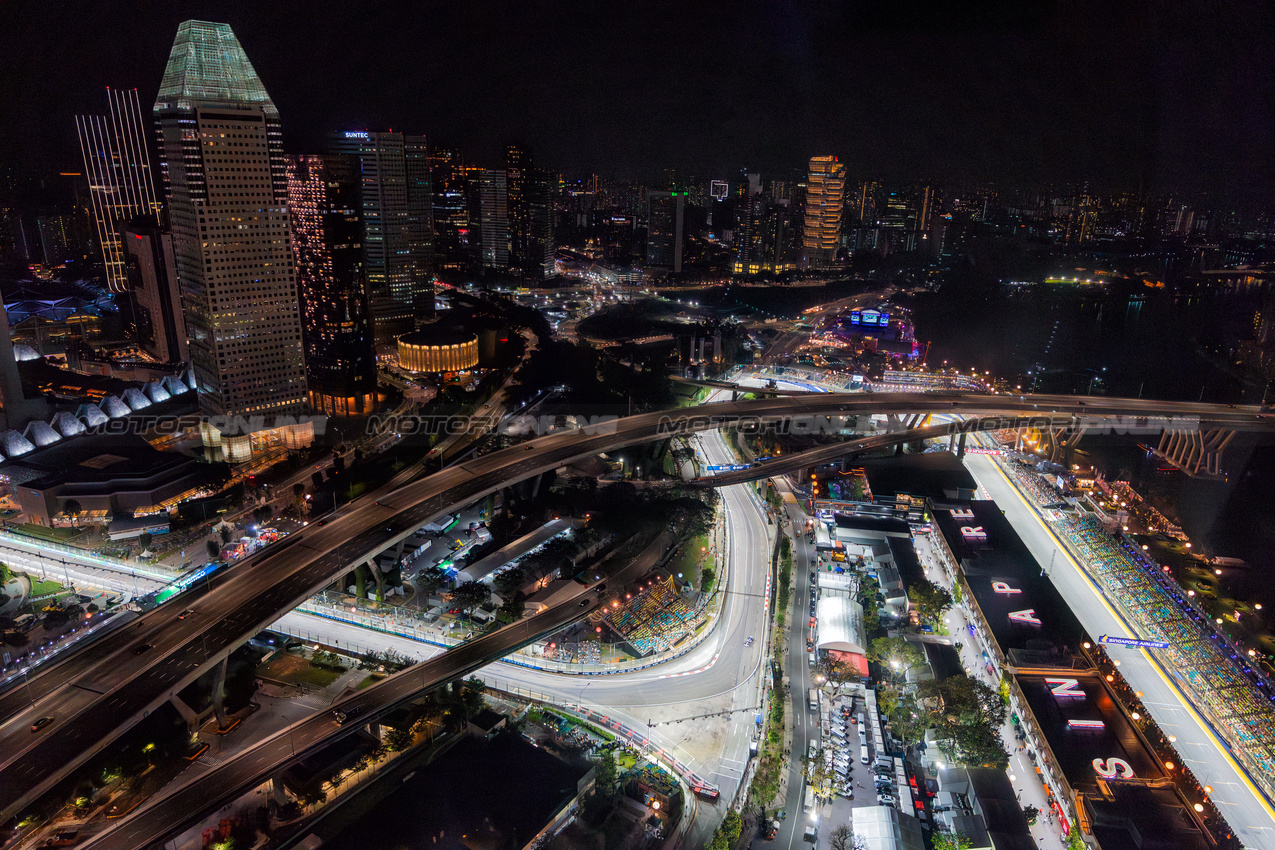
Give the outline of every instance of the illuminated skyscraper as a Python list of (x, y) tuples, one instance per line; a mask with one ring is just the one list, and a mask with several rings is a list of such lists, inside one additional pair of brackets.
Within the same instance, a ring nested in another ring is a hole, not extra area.
[(124, 223), (138, 216), (159, 214), (160, 207), (155, 188), (137, 90), (118, 91), (107, 88), (109, 112), (104, 116), (77, 116), (76, 121), (99, 241), (103, 256), (107, 285), (112, 292), (121, 293), (127, 290), (126, 258), (121, 245), (121, 228)]
[(859, 185), (853, 203), (858, 224), (870, 227), (875, 226), (877, 219), (877, 197), (880, 191), (880, 183), (873, 181), (864, 181)]
[(376, 396), (376, 374), (372, 327), (364, 279), (358, 162), (354, 156), (287, 156), (289, 205), (292, 221), (292, 236), (301, 309), (309, 399), (313, 410), (337, 416), (364, 415), (372, 411)]
[(810, 159), (808, 169), (805, 206), (803, 241), (803, 265), (808, 268), (824, 268), (832, 266), (835, 262), (840, 241), (844, 199), (846, 169), (837, 160), (836, 156), (817, 156)]
[(361, 209), (364, 229), (363, 244), (366, 280), (378, 343), (386, 343), (433, 317), (433, 254), (432, 195), (428, 151), (425, 138), (396, 132), (348, 131), (334, 134), (332, 148), (335, 153), (354, 156), (359, 164)]
[(179, 26), (154, 107), (192, 364), (203, 412), (226, 415), (295, 413), (303, 410), (306, 394), (300, 320), (289, 230), (286, 177), (278, 112), (228, 24), (188, 20)]
[(479, 174), (478, 187), (481, 239), (481, 263), (485, 268), (508, 269), (510, 264), (507, 172), (503, 170), (483, 169)]
[(534, 166), (531, 151), (523, 146), (512, 144), (506, 147), (506, 165), (507, 203), (510, 238), (510, 265), (525, 278), (536, 280), (551, 276), (554, 268), (553, 223), (554, 185), (552, 175)]
[(434, 146), (429, 151), (433, 200), (433, 218), (436, 264), (439, 271), (459, 272), (465, 269), (472, 256), (469, 238), (472, 224), (469, 213), (467, 176), (456, 149)]
[(647, 193), (647, 235), (646, 258), (648, 265), (677, 273), (682, 271), (685, 207), (686, 191), (651, 191)]

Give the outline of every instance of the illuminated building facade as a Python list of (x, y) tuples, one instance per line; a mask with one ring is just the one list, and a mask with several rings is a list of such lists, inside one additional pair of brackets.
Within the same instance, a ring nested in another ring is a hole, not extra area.
[(363, 273), (362, 226), (360, 218), (358, 161), (354, 156), (288, 156), (286, 160), (293, 245), (301, 311), (309, 399), (312, 410), (335, 416), (354, 416), (370, 414), (376, 399), (376, 369), (372, 328)]
[(782, 181), (767, 181), (764, 192), (760, 174), (748, 174), (748, 179), (737, 200), (734, 242), (736, 250), (733, 272), (738, 275), (750, 276), (787, 273), (796, 270), (796, 246), (792, 199), (792, 184)]
[(651, 191), (647, 193), (647, 234), (646, 259), (649, 266), (668, 270), (678, 274), (682, 271), (685, 216), (686, 191)]
[(826, 268), (834, 265), (840, 244), (845, 188), (846, 171), (844, 165), (840, 164), (835, 156), (817, 156), (811, 158), (808, 166), (803, 237), (803, 265), (808, 268)]
[(436, 266), (439, 271), (461, 272), (466, 269), (472, 257), (470, 238), (472, 231), (467, 197), (469, 193), (467, 174), (455, 149), (434, 145), (429, 150), (433, 199), (432, 205)]
[(384, 344), (433, 317), (434, 305), (433, 278), (434, 265), (433, 200), (428, 149), (425, 137), (393, 132), (349, 131), (334, 133), (331, 146), (334, 153), (356, 157), (358, 165), (363, 236), (364, 268), (376, 339)]
[(415, 372), (440, 372), (459, 371), (475, 367), (479, 361), (479, 348), (477, 336), (470, 332), (440, 328), (427, 328), (401, 337), (398, 341), (399, 364), (401, 368)]
[(191, 20), (180, 24), (154, 107), (190, 351), (202, 412), (223, 415), (298, 413), (304, 408), (306, 396), (300, 317), (290, 241), (286, 178), (279, 114), (229, 25)]
[(126, 257), (121, 242), (121, 227), (126, 222), (141, 215), (158, 215), (160, 207), (153, 179), (137, 90), (118, 91), (107, 88), (109, 112), (106, 116), (77, 116), (76, 122), (99, 242), (102, 251), (108, 288), (117, 294), (127, 291)]
[(510, 268), (510, 227), (508, 208), (508, 190), (507, 171), (500, 169), (484, 169), (479, 172), (478, 187), (481, 239), (481, 263), (484, 268), (505, 269)]
[(510, 264), (522, 277), (535, 280), (550, 277), (554, 271), (553, 219), (554, 181), (552, 175), (534, 165), (530, 149), (512, 143), (506, 149), (507, 206), (509, 225)]

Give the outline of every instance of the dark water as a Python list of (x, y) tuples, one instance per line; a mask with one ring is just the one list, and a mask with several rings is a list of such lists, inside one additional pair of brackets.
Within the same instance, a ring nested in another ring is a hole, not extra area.
[(1146, 287), (1139, 281), (1118, 280), (1104, 286), (1039, 285), (1007, 287), (955, 282), (917, 298), (913, 306), (917, 339), (930, 343), (927, 361), (932, 367), (947, 361), (954, 366), (986, 370), (1041, 392), (1092, 394), (1231, 403), (1260, 401), (1264, 387), (1243, 382), (1229, 353), (1234, 340), (1248, 334), (1258, 299), (1250, 293), (1171, 291)]

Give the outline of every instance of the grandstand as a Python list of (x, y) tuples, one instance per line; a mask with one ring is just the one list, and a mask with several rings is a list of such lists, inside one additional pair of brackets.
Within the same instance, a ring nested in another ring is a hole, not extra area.
[(677, 592), (671, 576), (663, 579), (656, 578), (627, 603), (607, 614), (602, 621), (632, 648), (634, 655), (645, 656), (666, 650), (692, 634), (697, 626), (703, 621), (703, 610), (707, 599), (702, 596), (693, 608)]
[(1124, 537), (1107, 533), (1093, 516), (1046, 510), (1045, 519), (1074, 552), (1106, 593), (1123, 611), (1139, 637), (1169, 643), (1165, 650), (1153, 650), (1164, 667), (1173, 673), (1196, 706), (1208, 717), (1215, 731), (1228, 742), (1237, 759), (1269, 797), (1275, 797), (1275, 696), (1269, 683), (1243, 660), (1239, 650), (1213, 628), (1211, 622), (1161, 570)]

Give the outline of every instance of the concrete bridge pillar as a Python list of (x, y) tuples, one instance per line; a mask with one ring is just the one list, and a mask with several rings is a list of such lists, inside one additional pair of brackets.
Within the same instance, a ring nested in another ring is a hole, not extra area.
[(174, 693), (170, 700), (172, 704), (186, 723), (188, 729), (192, 734), (197, 731), (202, 724), (200, 714), (193, 709), (184, 701)]
[(215, 668), (215, 674), (212, 691), (213, 701), (213, 708), (217, 721), (219, 729), (225, 729), (228, 724), (224, 706), (225, 686), (225, 681), (228, 664), (228, 657), (221, 660)]
[(270, 778), (269, 785), (270, 796), (276, 805), (281, 806), (285, 805), (292, 800), (289, 794), (288, 794), (281, 775), (277, 775)]

